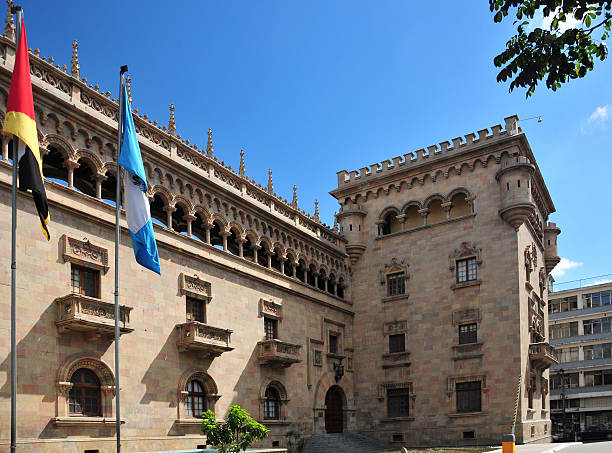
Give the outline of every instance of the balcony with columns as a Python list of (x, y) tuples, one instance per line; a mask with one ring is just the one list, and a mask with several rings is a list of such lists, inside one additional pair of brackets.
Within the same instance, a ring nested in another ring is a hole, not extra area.
[(282, 368), (287, 368), (293, 364), (301, 362), (299, 355), (301, 345), (281, 341), (277, 339), (271, 339), (258, 342), (258, 357), (259, 363), (263, 366)]

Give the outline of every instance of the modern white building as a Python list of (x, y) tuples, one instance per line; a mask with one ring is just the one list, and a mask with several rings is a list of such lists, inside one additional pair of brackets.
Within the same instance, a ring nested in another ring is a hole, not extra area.
[(551, 411), (553, 430), (559, 432), (564, 425), (571, 432), (584, 432), (604, 430), (612, 431), (612, 282), (604, 283), (549, 293), (549, 324), (550, 342), (557, 352), (560, 364), (550, 367)]

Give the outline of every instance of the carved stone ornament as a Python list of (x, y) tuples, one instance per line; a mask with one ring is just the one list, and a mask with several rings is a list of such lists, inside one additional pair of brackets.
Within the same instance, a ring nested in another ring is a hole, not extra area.
[(460, 324), (464, 324), (470, 322), (481, 322), (481, 313), (479, 308), (473, 308), (469, 309), (455, 311), (452, 314), (452, 321), (454, 327)]
[(259, 304), (260, 316), (265, 316), (270, 317), (276, 319), (282, 319), (282, 306), (280, 303), (270, 300), (260, 299)]
[(109, 270), (108, 261), (108, 250), (104, 248), (94, 245), (86, 238), (80, 240), (67, 236), (65, 233), (62, 237), (62, 257), (65, 262), (69, 262), (95, 269), (100, 270), (105, 273)]
[(197, 275), (191, 276), (181, 273), (179, 277), (179, 282), (180, 288), (179, 288), (181, 295), (186, 295), (197, 299), (204, 300), (208, 303), (211, 301), (212, 297), (211, 284), (199, 278)]
[(546, 287), (547, 275), (545, 267), (541, 267), (539, 273), (539, 282), (540, 296), (543, 300), (543, 294)]
[(397, 257), (393, 257), (390, 263), (386, 263), (383, 269), (379, 272), (381, 285), (385, 285), (387, 275), (402, 273), (404, 274), (404, 280), (408, 280), (410, 277), (408, 270), (409, 265), (405, 264), (405, 260), (398, 261)]
[(407, 331), (408, 325), (407, 320), (394, 320), (396, 321), (389, 322), (384, 324), (384, 333), (386, 334), (390, 334), (399, 333)]
[(478, 265), (482, 264), (482, 248), (477, 247), (472, 245), (468, 242), (463, 242), (460, 247), (454, 250), (454, 252), (449, 255), (449, 269), (455, 271), (456, 261), (463, 258), (475, 257)]

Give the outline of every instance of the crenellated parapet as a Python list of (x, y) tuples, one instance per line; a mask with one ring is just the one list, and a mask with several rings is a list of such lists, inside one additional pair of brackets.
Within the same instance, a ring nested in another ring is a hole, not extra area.
[(495, 125), (490, 128), (479, 130), (477, 135), (471, 132), (462, 137), (453, 138), (452, 142), (446, 141), (410, 152), (400, 156), (364, 167), (357, 171), (350, 171), (342, 170), (338, 172), (338, 189), (353, 185), (367, 182), (376, 178), (380, 178), (434, 161), (444, 159), (457, 154), (467, 152), (483, 146), (488, 146), (505, 137), (518, 134), (520, 130), (518, 126), (518, 116), (514, 115), (505, 119), (505, 129), (500, 125)]

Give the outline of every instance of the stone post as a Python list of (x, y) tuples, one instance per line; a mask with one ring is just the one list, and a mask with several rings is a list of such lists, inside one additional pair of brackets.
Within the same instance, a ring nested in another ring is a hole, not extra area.
[(71, 160), (69, 160), (64, 163), (64, 165), (67, 169), (68, 173), (68, 187), (70, 188), (74, 188), (73, 181), (73, 177), (74, 169), (79, 167), (79, 163)]
[(187, 233), (189, 237), (192, 237), (192, 223), (195, 219), (196, 221), (196, 216), (191, 214), (187, 214), (183, 216), (183, 220), (185, 220), (187, 224)]
[(103, 181), (107, 179), (106, 175), (102, 174), (96, 174), (94, 177), (96, 184), (96, 198), (100, 200), (102, 195), (101, 190), (102, 192), (101, 186)]
[(164, 207), (164, 211), (167, 213), (167, 227), (171, 230), (173, 230), (172, 223), (172, 216), (173, 212), (177, 209), (173, 206), (168, 206)]
[(444, 210), (446, 214), (446, 219), (449, 220), (450, 218), (450, 213), (452, 206), (452, 202), (449, 201), (449, 202), (442, 203), (441, 206)]
[(427, 217), (429, 212), (430, 212), (429, 208), (418, 209), (419, 214), (421, 214), (423, 218), (423, 224), (424, 226), (427, 225)]

